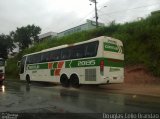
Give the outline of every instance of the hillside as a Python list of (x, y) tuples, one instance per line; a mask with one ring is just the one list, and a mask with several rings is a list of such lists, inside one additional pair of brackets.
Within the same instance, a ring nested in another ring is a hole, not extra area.
[(7, 76), (8, 75), (14, 77), (16, 77), (18, 73), (17, 67), (16, 66), (16, 62), (25, 54), (42, 50), (43, 49), (50, 48), (56, 46), (58, 46), (64, 44), (69, 44), (77, 42), (83, 41), (103, 35), (113, 37), (122, 40), (124, 44), (125, 62), (125, 66), (129, 66), (142, 65), (152, 74), (156, 76), (160, 77), (160, 48), (160, 13), (156, 13), (158, 14), (153, 14), (149, 16), (145, 19), (143, 19), (139, 21), (134, 21), (129, 23), (119, 24), (111, 23), (109, 26), (89, 31), (85, 31), (73, 34), (65, 37), (54, 39), (48, 39), (44, 42), (37, 44), (33, 47), (29, 49), (26, 49), (18, 54), (18, 56), (13, 59), (9, 59), (8, 61), (8, 65), (6, 69)]

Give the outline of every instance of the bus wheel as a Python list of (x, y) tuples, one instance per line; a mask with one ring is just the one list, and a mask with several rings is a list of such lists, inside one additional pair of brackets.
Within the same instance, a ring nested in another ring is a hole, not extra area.
[(27, 83), (30, 84), (31, 83), (30, 78), (29, 74), (28, 76), (27, 74), (26, 79)]
[(69, 81), (68, 77), (64, 74), (60, 77), (60, 82), (63, 87), (69, 87)]
[(77, 75), (76, 74), (72, 74), (74, 75), (71, 75), (70, 82), (72, 87), (77, 88), (80, 86), (79, 83), (79, 79)]

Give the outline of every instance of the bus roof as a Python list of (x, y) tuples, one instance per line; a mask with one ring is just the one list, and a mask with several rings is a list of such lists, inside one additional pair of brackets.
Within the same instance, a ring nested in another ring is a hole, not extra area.
[(63, 45), (55, 47), (42, 50), (42, 52), (51, 51), (49, 50), (54, 50), (66, 47), (69, 45), (66, 44), (64, 45)]
[(82, 44), (91, 42), (96, 41), (102, 40), (107, 38), (107, 39), (115, 41), (119, 42), (117, 43), (123, 46), (122, 41), (119, 40), (111, 37), (103, 36), (99, 36), (101, 37), (98, 37), (88, 40), (76, 43), (70, 44), (61, 45), (56, 47), (45, 49), (38, 52), (36, 52), (24, 55), (24, 56), (28, 56), (31, 55), (45, 52), (53, 50), (55, 50), (68, 47)]

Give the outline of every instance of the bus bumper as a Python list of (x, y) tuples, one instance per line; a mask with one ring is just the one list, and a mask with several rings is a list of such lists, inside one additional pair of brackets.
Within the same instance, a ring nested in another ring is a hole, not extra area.
[(123, 83), (124, 81), (124, 76), (119, 76), (121, 77), (102, 77), (102, 82), (100, 83), (104, 84), (115, 83)]

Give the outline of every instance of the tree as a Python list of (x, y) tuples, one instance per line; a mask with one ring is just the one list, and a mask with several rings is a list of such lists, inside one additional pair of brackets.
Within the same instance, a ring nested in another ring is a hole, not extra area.
[(37, 42), (38, 42), (39, 38), (38, 40), (38, 34), (40, 34), (41, 30), (41, 28), (37, 26), (33, 25), (28, 25), (25, 27), (17, 28), (17, 29), (14, 33), (12, 30), (11, 35), (12, 36), (13, 36), (15, 42), (19, 42), (19, 45), (20, 49), (24, 49), (30, 47), (28, 46), (34, 42), (32, 41)]
[(10, 50), (11, 52), (15, 46), (13, 43), (13, 42), (12, 38), (8, 35), (1, 34), (0, 37), (0, 57), (5, 58), (5, 59), (9, 57), (7, 57)]

